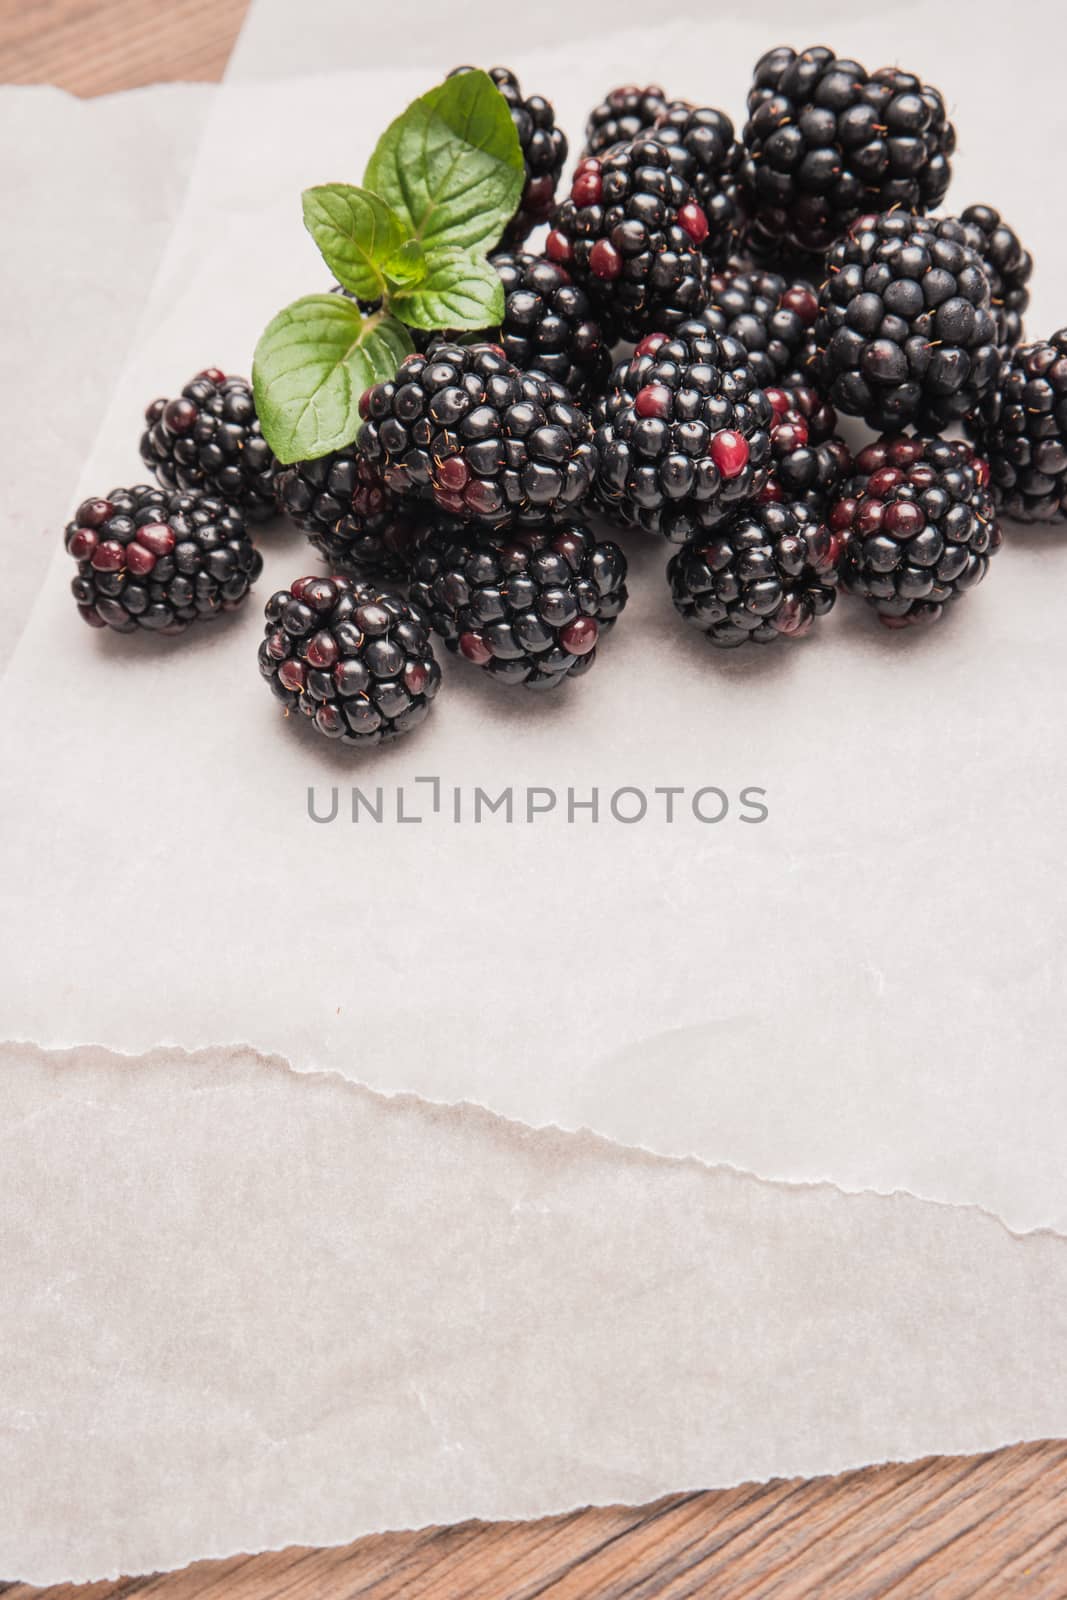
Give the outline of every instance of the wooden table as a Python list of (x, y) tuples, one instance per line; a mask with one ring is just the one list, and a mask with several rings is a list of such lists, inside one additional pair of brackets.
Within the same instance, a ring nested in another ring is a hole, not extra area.
[[(529, 1524), (475, 1524), (366, 1538), (336, 1549), (301, 1549), (201, 1564), (157, 1577), (46, 1590), (0, 1583), (3, 1600), (108, 1600), (145, 1595), (157, 1600), (339, 1600), (343, 1595), (379, 1600), (642, 1600), (708, 1596), (712, 1600), (867, 1600), (890, 1595), (894, 1600), (1063, 1599), (1067, 1596), (1067, 1441), (1044, 1441), (969, 1458), (940, 1458), (868, 1469), (828, 1479), (777, 1482), (664, 1500), (647, 1507), (591, 1510)], [(0, 64), (3, 82), (57, 84), (79, 95), (95, 95), (162, 80), (220, 78), (248, 0), (0, 0)]]

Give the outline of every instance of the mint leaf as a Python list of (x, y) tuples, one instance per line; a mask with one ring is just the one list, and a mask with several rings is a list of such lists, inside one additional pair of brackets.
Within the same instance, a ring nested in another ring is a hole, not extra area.
[(279, 313), (266, 328), (257, 345), (253, 367), (254, 399), (265, 438), (282, 464), (319, 457), (353, 442), (360, 427), (359, 401), (364, 390), (372, 384), (392, 377), (402, 359), (414, 348), (404, 325), (381, 312), (364, 318), (353, 302), (335, 294), (317, 294), (298, 300)]
[(391, 256), (382, 264), (382, 270), (390, 289), (403, 292), (412, 289), (425, 277), (427, 268), (425, 253), (417, 240), (408, 240)]
[(388, 204), (375, 194), (351, 185), (331, 184), (307, 189), (302, 196), (304, 221), (327, 265), (344, 288), (364, 300), (379, 300), (385, 292), (386, 282), (381, 265), (401, 247), (407, 235), (405, 225)]
[(364, 183), (392, 207), (410, 233), (429, 251), (452, 247), (484, 253), (495, 245), (516, 211), (524, 184), (524, 165), (518, 137), (506, 100), (486, 73), (472, 70), (451, 78), (412, 103), (381, 137), (368, 165)]
[(484, 330), (501, 323), (504, 313), (504, 288), (497, 271), (485, 258), (462, 250), (451, 249), (436, 252), (428, 258), (426, 275), (411, 293), (393, 295), (391, 307), (395, 315), (410, 326), (422, 329)]

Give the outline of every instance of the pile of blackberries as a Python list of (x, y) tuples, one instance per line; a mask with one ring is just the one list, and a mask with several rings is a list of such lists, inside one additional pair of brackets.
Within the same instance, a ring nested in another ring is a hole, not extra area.
[[(944, 213), (956, 135), (941, 92), (896, 66), (873, 71), (824, 47), (781, 47), (757, 62), (744, 118), (670, 97), (659, 85), (615, 87), (591, 112), (571, 179), (559, 192), (568, 143), (543, 95), (525, 96), (508, 68), (491, 71), (512, 113), (527, 173), (521, 201), (492, 259), (505, 290), (502, 322), (475, 335), (419, 334), (416, 352), (362, 397), (357, 439), (329, 455), (280, 467), (261, 432), (249, 383), (210, 367), (147, 409), (140, 454), (160, 487), (132, 486), (83, 503), (66, 532), (79, 611), (94, 628), (171, 634), (241, 604), (263, 567), (247, 526), (280, 511), (303, 530), (326, 571), (295, 580), (269, 600), (259, 666), (283, 705), (338, 742), (363, 747), (403, 733), (424, 719), (442, 678), (430, 637), (499, 685), (548, 690), (587, 674), (627, 600), (625, 553), (594, 519), (673, 546), (667, 577), (675, 608), (720, 647), (804, 636), (843, 593), (860, 596), (888, 628), (935, 622), (983, 578), (1002, 540), (998, 514), (1030, 522), (1067, 519), (1067, 330), (1024, 343), (1032, 258), (997, 209), (983, 203)], [(878, 434), (853, 454), (839, 432), (839, 416), (857, 419)]]

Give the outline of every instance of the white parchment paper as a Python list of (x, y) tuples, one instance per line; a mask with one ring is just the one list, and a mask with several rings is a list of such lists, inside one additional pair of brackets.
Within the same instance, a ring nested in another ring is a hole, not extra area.
[[(632, 541), (634, 599), (593, 674), (549, 704), (498, 694), (460, 666), (419, 737), (362, 762), (283, 722), (255, 672), (256, 610), (176, 642), (103, 637), (76, 626), (61, 556), (7, 680), (12, 749), (1, 801), (6, 990), (0, 1032), (57, 1046), (96, 1041), (125, 1051), (245, 1041), (306, 1069), (331, 1068), (388, 1091), (473, 1100), (533, 1124), (588, 1125), (618, 1140), (792, 1179), (915, 1193), (990, 1207), (1016, 1229), (1067, 1225), (1063, 1071), (1060, 684), (1066, 651), (1058, 604), (1067, 551), (1057, 531), (1012, 531), (987, 584), (928, 636), (888, 636), (847, 603), (805, 644), (723, 661), (677, 623), (662, 587), (660, 547)], [(142, 403), (209, 361), (240, 370), (270, 312), (323, 277), (296, 217), (301, 184), (359, 173), (376, 132), (428, 72), (388, 70), (231, 87), (220, 97), (150, 316), (81, 484), (88, 493), (140, 475), (135, 455)], [(1056, 55), (1019, 36), (957, 31), (948, 7), (941, 26), (914, 38), (917, 61), (953, 95), (963, 151), (955, 194), (1000, 199), (1040, 260), (1032, 326), (1051, 326), (1067, 245), (1051, 206), (1062, 107), (1052, 92)], [(717, 55), (713, 24), (691, 24), (690, 73), (726, 99), (745, 84), (731, 51), (752, 57), (767, 43), (758, 27), (734, 25)], [(612, 63), (588, 58), (516, 63), (555, 96), (573, 130)], [(998, 147), (984, 87), (995, 71), (1005, 119), (1020, 126), (1040, 104), (1050, 127), (1020, 170)], [(263, 533), (268, 568), (259, 597), (313, 565), (299, 536), (280, 527)], [(516, 819), (452, 820), (455, 788), (470, 802), (475, 787), (514, 790)], [(613, 38), (611, 51), (665, 78), (674, 44), (658, 35)], [(712, 786), (725, 792), (730, 813), (717, 825), (695, 819), (691, 796)], [(382, 798), (383, 822), (349, 821), (351, 784)], [(890, 49), (883, 28), (858, 18), (853, 46), (873, 59)], [(763, 789), (767, 821), (743, 822), (739, 794)], [(531, 789), (553, 791), (555, 808), (525, 821)], [(338, 786), (337, 821), (309, 821), (308, 788), (326, 815)], [(610, 798), (628, 816), (648, 797), (642, 822), (615, 821)], [(682, 790), (672, 823), (657, 789)], [(568, 816), (568, 791), (601, 807)], [(1063, 11), (1034, 7), (1054, 35)]]
[(132, 1572), (268, 1546), (346, 1542), (364, 1532), (464, 1519), (532, 1517), (591, 1502), (644, 1502), (662, 1493), (782, 1474), (814, 1474), (933, 1450), (977, 1451), (1020, 1438), (1067, 1432), (1067, 1251), (1049, 1235), (1015, 1240), (991, 1217), (903, 1197), (845, 1196), (827, 1186), (786, 1190), (739, 1175), (622, 1151), (593, 1138), (531, 1131), (484, 1114), (383, 1099), (337, 1079), (299, 1075), (241, 1052), (122, 1060), (95, 1050), (55, 1059), (30, 1049), (4, 1053), (2, 1152), (5, 1195), (0, 1303), (0, 1574), (44, 1582)]

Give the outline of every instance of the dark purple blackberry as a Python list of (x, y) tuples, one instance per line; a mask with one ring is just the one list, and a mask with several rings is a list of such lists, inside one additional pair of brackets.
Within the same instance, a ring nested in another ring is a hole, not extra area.
[(759, 497), (761, 503), (804, 501), (817, 516), (823, 519), (852, 471), (852, 456), (847, 444), (836, 434), (837, 418), (832, 406), (810, 387), (799, 387), (790, 390), (774, 387), (765, 391), (774, 414), (771, 426), (771, 471)]
[(832, 609), (836, 596), (840, 543), (808, 503), (777, 502), (740, 507), (714, 531), (692, 538), (669, 561), (667, 573), (675, 608), (716, 646), (732, 649), (747, 642), (770, 643), (782, 636), (799, 637), (810, 630), (815, 620)]
[(403, 581), (409, 576), (411, 555), (419, 528), (409, 511), (386, 489), (377, 471), (367, 462), (354, 444), (316, 460), (299, 462), (279, 470), (275, 482), (278, 507), (308, 534), (310, 543), (332, 570), (349, 571), (376, 581)]
[(964, 441), (899, 435), (880, 439), (856, 455), (854, 478), (831, 511), (830, 525), (845, 541), (840, 577), (844, 588), (868, 601), (886, 626), (895, 628), (938, 621), (947, 606), (985, 578), (991, 556), (1001, 545), (1001, 534), (989, 488), (989, 467)]
[[(517, 131), (525, 165), (526, 180), (518, 211), (503, 235), (502, 244), (512, 247), (520, 246), (533, 229), (550, 218), (554, 206), (556, 190), (568, 152), (568, 142), (562, 130), (556, 126), (554, 109), (550, 102), (538, 95), (524, 97), (515, 74), (506, 67), (492, 67), (488, 72), (507, 102)], [(450, 77), (473, 69), (466, 66), (453, 69)]]
[(995, 382), (998, 368), (996, 323), (990, 303), (990, 279), (984, 264), (969, 243), (966, 227), (954, 218), (926, 218), (896, 212), (858, 219), (846, 238), (829, 250), (816, 330), (818, 373), (838, 411), (863, 417), (870, 426), (888, 432), (911, 425), (933, 433), (974, 413)]
[(614, 542), (598, 542), (585, 525), (577, 523), (522, 529), (495, 537), (450, 520), (434, 526), (419, 547), (410, 593), (450, 648), (503, 684), (546, 690), (588, 671), (595, 659), (598, 642), (612, 626), (627, 602), (625, 556)]
[(550, 259), (564, 266), (604, 312), (621, 336), (636, 340), (649, 331), (668, 331), (701, 311), (706, 303), (708, 266), (701, 248), (708, 236), (709, 223), (691, 185), (675, 173), (670, 148), (650, 137), (642, 137), (597, 157), (587, 157), (578, 165), (569, 194), (558, 209), (544, 249)]
[(1005, 223), (996, 209), (982, 204), (965, 208), (959, 219), (967, 231), (968, 241), (985, 264), (991, 281), (991, 302), (998, 329), (998, 345), (1002, 352), (1012, 351), (1023, 337), (1023, 315), (1030, 302), (1029, 282), (1033, 268), (1033, 259), (1012, 229)]
[(393, 493), (405, 499), (433, 500), (442, 511), (490, 526), (555, 518), (574, 512), (590, 492), (597, 468), (590, 419), (572, 403), (566, 390), (540, 372), (520, 372), (496, 345), (478, 344), (463, 346), (441, 343), (426, 354), (407, 357), (392, 380), (373, 386), (361, 399), (361, 413), (366, 419), (359, 438), (360, 450)]
[(265, 637), (259, 648), (259, 669), (285, 707), (310, 719), (322, 735), (358, 747), (371, 746), (409, 732), (425, 719), (440, 684), (440, 672), (422, 615), (400, 597), (370, 584), (343, 577), (303, 577), (272, 596), (265, 609)]
[(676, 171), (693, 187), (697, 201), (706, 216), (709, 232), (703, 244), (703, 253), (715, 266), (722, 267), (740, 250), (747, 230), (747, 215), (740, 180), (740, 166), (744, 150), (735, 137), (734, 123), (723, 111), (712, 107), (694, 106), (684, 101), (674, 101), (658, 116), (648, 135), (671, 148), (677, 156)]
[(141, 485), (111, 490), (105, 498), (85, 500), (64, 532), (66, 550), (79, 564), (71, 587), (81, 615), (89, 625), (129, 633), (142, 629), (171, 635), (181, 633), (197, 620), (239, 608), (262, 570), (262, 558), (247, 535), (241, 511), (217, 498)]
[(819, 308), (817, 291), (805, 279), (792, 281), (769, 271), (748, 270), (712, 276), (709, 286), (709, 301), (703, 317), (717, 334), (732, 336), (744, 345), (757, 380), (764, 387), (789, 383), (810, 385), (809, 367), (814, 355), (814, 328)]
[(746, 154), (740, 170), (751, 212), (750, 236), (757, 247), (768, 252), (791, 246), (820, 256), (861, 214), (898, 207), (918, 213), (932, 209), (941, 202), (952, 174), (949, 159), (955, 148), (955, 131), (947, 116), (941, 94), (911, 74), (889, 66), (871, 74), (855, 61), (837, 58), (824, 46), (811, 47), (800, 53), (785, 45), (769, 51), (758, 61), (748, 99), (749, 119), (742, 133)]
[(658, 85), (649, 85), (643, 88), (632, 84), (613, 89), (590, 114), (586, 127), (586, 143), (582, 154), (595, 156), (616, 145), (630, 141), (651, 128), (668, 108), (667, 94)]
[(996, 501), (1006, 515), (1022, 522), (1047, 522), (1067, 517), (1067, 327), (1053, 334), (1050, 339), (1018, 347), (1003, 364), (996, 388), (984, 403), (976, 429), (981, 448), (989, 460), (992, 488)]
[(771, 405), (748, 363), (745, 348), (735, 339), (717, 337), (701, 319), (681, 325), (670, 338), (662, 333), (649, 335), (637, 346), (631, 360), (619, 363), (605, 399), (598, 404), (596, 440), (600, 461), (595, 500), (604, 513), (624, 525), (635, 524), (678, 543), (715, 524), (740, 503), (755, 497), (764, 485), (770, 460)]
[(147, 426), (140, 443), (141, 459), (165, 488), (209, 493), (237, 507), (248, 521), (261, 521), (275, 513), (273, 479), (279, 465), (262, 434), (250, 384), (241, 377), (228, 377), (216, 368), (207, 368), (186, 384), (178, 398), (154, 400), (145, 411)]
[(506, 299), (503, 323), (485, 337), (501, 345), (509, 361), (520, 370), (539, 370), (567, 388), (577, 403), (603, 388), (611, 370), (610, 329), (606, 333), (585, 291), (575, 285), (564, 268), (547, 259), (527, 254), (500, 253), (491, 258), (504, 284)]

